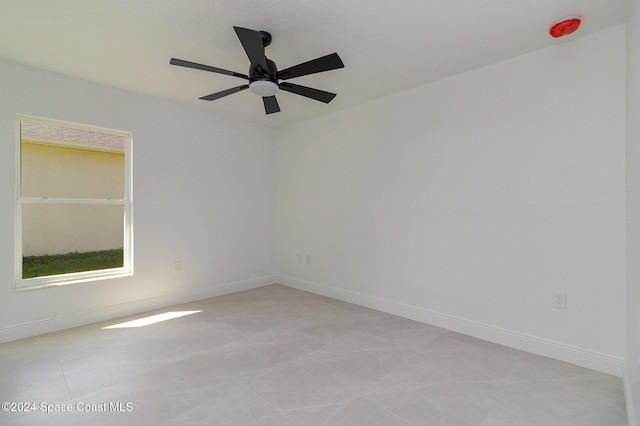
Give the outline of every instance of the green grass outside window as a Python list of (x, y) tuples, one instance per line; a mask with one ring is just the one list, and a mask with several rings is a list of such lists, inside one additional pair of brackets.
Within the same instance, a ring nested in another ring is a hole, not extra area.
[(45, 276), (97, 270), (117, 268), (123, 266), (123, 249), (108, 250), (78, 253), (80, 252), (73, 252), (65, 254), (52, 255), (32, 256), (23, 257), (23, 279)]

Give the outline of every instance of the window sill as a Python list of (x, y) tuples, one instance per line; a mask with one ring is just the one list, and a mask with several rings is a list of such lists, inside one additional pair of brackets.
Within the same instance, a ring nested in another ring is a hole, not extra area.
[(110, 269), (82, 272), (58, 275), (54, 275), (24, 279), (20, 279), (16, 280), (16, 284), (14, 289), (16, 292), (49, 288), (71, 285), (102, 280), (132, 276), (134, 272), (129, 268), (116, 268)]

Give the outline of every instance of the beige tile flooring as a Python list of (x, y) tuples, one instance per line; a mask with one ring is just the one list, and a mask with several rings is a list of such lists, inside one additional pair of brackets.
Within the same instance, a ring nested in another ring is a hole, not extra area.
[[(0, 345), (0, 401), (26, 403), (31, 412), (0, 412), (0, 424), (23, 425), (351, 425), (484, 425), (587, 425), (616, 426), (627, 425), (621, 379), (350, 304), (277, 285), (273, 285), (156, 311), (149, 314), (180, 310), (203, 310), (195, 314), (139, 328), (101, 329), (120, 320), (101, 323)], [(70, 407), (71, 412), (44, 412), (49, 404), (53, 410)]]

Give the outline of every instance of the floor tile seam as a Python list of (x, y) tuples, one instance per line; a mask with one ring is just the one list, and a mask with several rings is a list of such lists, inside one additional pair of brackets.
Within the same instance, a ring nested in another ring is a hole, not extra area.
[[(575, 382), (582, 380), (588, 380), (589, 382), (610, 383), (613, 379), (609, 377), (601, 377), (595, 376), (589, 373), (588, 373), (577, 376), (567, 377), (561, 377), (555, 380), (563, 381), (568, 383)], [(619, 385), (622, 385), (622, 379), (614, 376), (615, 380), (619, 381)]]
[(493, 410), (488, 410), (486, 414), (482, 419), (479, 424), (482, 425), (484, 425), (486, 421), (491, 415)]
[(72, 358), (64, 360), (65, 361), (60, 361), (61, 368), (62, 368), (64, 372), (64, 368), (65, 364), (78, 360), (89, 357), (90, 358), (94, 356), (93, 352), (89, 354), (86, 354), (78, 355)]
[[(20, 420), (28, 416), (33, 416), (40, 411), (27, 411), (7, 412), (3, 412), (0, 414), (0, 418), (5, 417), (9, 419), (7, 424), (11, 425)], [(16, 401), (10, 401), (13, 402), (18, 402)], [(1, 401), (4, 402), (6, 401)], [(32, 401), (27, 401), (30, 402)]]
[(387, 331), (379, 330), (374, 330), (379, 333), (378, 335), (382, 338), (386, 338), (386, 336), (396, 336), (400, 334), (410, 334), (421, 333), (425, 337), (430, 337), (429, 343), (431, 343), (438, 339), (443, 334), (438, 331), (431, 331), (423, 330), (419, 328), (415, 327), (411, 327), (405, 328), (400, 327), (396, 330), (385, 330)]
[[(385, 346), (372, 348), (360, 349), (323, 349), (325, 345), (315, 350), (315, 352), (330, 353), (334, 352), (337, 353), (356, 353), (377, 352), (388, 351), (386, 352), (395, 351), (409, 352), (411, 356), (417, 355), (417, 352), (411, 349), (404, 348), (395, 346)], [(326, 343), (330, 344), (331, 342)]]
[(294, 359), (287, 361), (289, 362), (295, 367), (299, 369), (305, 369), (305, 367), (295, 362), (298, 361), (302, 358), (308, 355), (315, 353), (317, 351), (312, 351), (305, 354), (302, 354)]
[[(483, 422), (492, 415), (499, 414), (500, 418), (508, 420), (510, 422), (509, 425), (514, 424), (511, 422), (518, 421), (517, 426), (523, 421), (533, 421), (540, 418), (547, 417), (551, 417), (550, 415), (538, 416), (524, 415), (502, 412), (499, 410), (505, 407), (502, 404), (501, 406), (497, 406), (489, 410), (487, 414), (483, 420)], [(544, 426), (544, 424), (539, 423), (531, 423), (537, 426)], [(558, 417), (554, 415), (553, 418)], [(485, 424), (481, 423), (479, 424)]]
[[(593, 410), (599, 413), (604, 417), (612, 417), (611, 413), (608, 411), (602, 408), (598, 407), (592, 407)], [(622, 413), (626, 420), (626, 411), (622, 411)]]
[[(20, 385), (26, 386), (24, 377), (19, 373), (15, 373), (17, 374), (10, 377), (3, 378), (5, 379), (0, 380), (0, 389), (4, 387), (5, 388), (13, 388), (11, 389), (19, 388)], [(50, 379), (40, 382), (44, 385), (48, 385), (59, 381), (62, 379), (59, 377)], [(61, 370), (62, 374), (62, 378), (67, 379), (64, 375), (64, 371)]]
[[(159, 368), (163, 368), (177, 361), (173, 361), (166, 364), (159, 365), (149, 369), (145, 369), (144, 371), (140, 371), (135, 374), (128, 376), (122, 378), (91, 390), (92, 391), (87, 392), (74, 396), (69, 389), (69, 393), (71, 398), (65, 401), (66, 402), (72, 401), (77, 399), (83, 397), (119, 384), (124, 382), (138, 378), (155, 370)], [(66, 380), (66, 374), (65, 376), (65, 382)], [(159, 386), (154, 386), (157, 388)]]
[[(243, 337), (238, 340), (240, 340), (252, 337), (252, 335), (248, 335), (232, 325), (228, 323), (224, 322), (223, 324), (231, 329), (236, 332), (242, 335)], [(257, 332), (256, 334), (258, 334)], [(230, 343), (232, 343), (231, 341)]]
[(347, 405), (346, 403), (342, 403), (329, 404), (311, 405), (307, 405), (299, 407), (293, 408), (283, 408), (278, 410), (285, 413), (287, 412), (291, 412), (309, 409), (321, 409), (325, 407), (341, 406), (341, 408)]
[(172, 420), (180, 416), (185, 415), (190, 412), (199, 409), (204, 405), (209, 403), (209, 401), (205, 399), (197, 403), (193, 406), (186, 410), (180, 411), (178, 407), (174, 404), (171, 398), (165, 394), (161, 387), (159, 388), (163, 395), (163, 396), (167, 398), (176, 412), (172, 415), (164, 419), (158, 426), (161, 426), (168, 423)]
[[(296, 424), (296, 422), (284, 413), (274, 404), (270, 401), (265, 398), (253, 389), (250, 382), (248, 381), (247, 380), (245, 384), (249, 391), (275, 410), (275, 411), (291, 421), (292, 423)], [(264, 416), (259, 419), (252, 419), (252, 423), (256, 423), (255, 422), (260, 420), (260, 419), (264, 418)]]
[(513, 380), (506, 377), (502, 377), (493, 381), (493, 382), (498, 383), (502, 385), (507, 386), (511, 384), (524, 383), (531, 381), (536, 382), (534, 381), (540, 382), (547, 381), (545, 380)]
[(432, 381), (426, 382), (424, 386), (417, 387), (417, 389), (424, 389), (429, 387), (446, 385), (451, 386), (470, 384), (503, 384), (501, 379), (451, 379), (453, 380)]
[[(612, 412), (621, 412), (626, 414), (626, 404), (624, 400), (624, 395), (619, 399), (613, 399), (607, 398), (599, 399), (601, 398), (595, 399), (592, 397), (595, 395), (590, 395), (578, 394), (578, 396), (584, 400), (595, 401), (587, 405), (587, 407), (603, 413), (611, 411)], [(622, 407), (622, 411), (617, 410)]]
[(341, 406), (338, 411), (325, 419), (317, 426), (319, 426), (328, 420), (340, 411), (345, 408), (348, 404), (340, 403), (341, 404), (321, 405), (315, 405), (303, 406), (291, 409), (277, 409), (278, 411), (293, 423), (297, 425), (303, 426), (303, 425), (294, 420), (290, 415), (290, 413), (302, 410), (318, 408), (334, 406)]
[(290, 339), (288, 340), (279, 340), (267, 342), (246, 342), (238, 341), (230, 342), (224, 346), (228, 347), (237, 347), (250, 346), (265, 345), (263, 346), (270, 345), (276, 345), (294, 342), (295, 341), (300, 339)]
[(512, 364), (509, 369), (508, 373), (506, 374), (506, 378), (512, 377), (514, 372), (516, 369), (518, 365), (518, 362), (516, 358), (516, 361), (512, 363)]
[[(275, 342), (266, 342), (244, 343), (240, 343), (245, 339), (250, 338), (254, 336), (245, 336), (245, 337), (235, 340), (230, 341), (223, 344), (214, 348), (211, 348), (204, 351), (197, 353), (200, 355), (208, 354), (211, 355), (218, 353), (222, 350), (242, 346), (261, 345), (265, 345), (270, 344)], [(189, 358), (188, 356), (184, 359)]]
[(294, 363), (304, 357), (317, 352), (317, 348), (307, 352), (299, 354), (299, 355), (285, 361), (275, 364), (279, 367), (284, 363), (291, 363), (297, 367), (298, 368), (304, 368)]
[[(289, 360), (292, 364), (293, 362), (294, 361), (298, 361), (299, 359), (311, 354), (316, 353), (322, 352), (321, 349), (329, 344), (331, 342), (325, 341), (327, 340), (316, 338), (318, 337), (309, 336), (310, 339), (319, 340), (317, 341), (322, 342), (322, 344), (316, 348), (311, 350), (308, 352)], [(299, 368), (303, 368), (302, 367), (296, 364), (294, 364), (294, 365)]]
[(64, 403), (69, 403), (80, 398), (88, 396), (96, 392), (104, 390), (112, 386), (117, 385), (127, 380), (131, 379), (131, 377), (127, 377), (120, 380), (113, 382), (111, 382), (105, 385), (92, 389), (88, 392), (83, 393), (75, 396), (71, 393), (70, 398), (63, 402)]
[(391, 374), (397, 370), (405, 367), (408, 360), (404, 360), (404, 361), (392, 368), (379, 378), (368, 386), (368, 389), (374, 388), (376, 386), (384, 379)]
[(293, 423), (297, 425), (297, 422), (296, 422), (285, 412), (279, 408), (271, 401), (270, 401), (264, 397), (254, 389), (250, 381), (247, 381), (246, 385), (249, 390), (261, 400), (270, 406), (277, 412), (289, 420)]
[[(499, 394), (497, 398), (491, 400), (491, 407), (487, 411), (487, 415), (485, 419), (492, 413), (500, 408), (505, 406), (505, 404), (509, 405), (509, 400), (510, 394), (505, 393), (503, 394)], [(467, 397), (468, 394), (462, 385), (470, 383), (457, 383), (453, 384), (453, 388), (464, 393)], [(477, 382), (472, 384), (484, 383), (489, 384), (500, 384), (496, 381), (487, 381), (485, 382)]]
[[(299, 335), (299, 337), (273, 341), (269, 342), (248, 342), (244, 343), (245, 340), (253, 338), (261, 334), (272, 331), (286, 324), (279, 324), (279, 325), (259, 332), (251, 335), (246, 335), (243, 338), (226, 343), (225, 345), (238, 345), (236, 346), (243, 345), (259, 344), (280, 343), (290, 342), (292, 341), (299, 340), (303, 337)], [(305, 339), (306, 338), (319, 340), (318, 338), (307, 334), (301, 331), (293, 329), (295, 330), (293, 331), (303, 334)]]
[[(332, 352), (333, 351), (322, 351), (314, 350), (314, 351), (301, 355), (301, 356), (290, 361), (293, 365), (300, 369), (304, 369), (305, 367), (304, 366), (297, 363), (294, 361), (298, 361), (303, 357), (314, 353), (317, 354), (328, 354)], [(390, 370), (385, 373), (385, 375), (391, 372), (395, 367), (392, 367)], [(380, 378), (384, 377), (384, 375)]]
[[(161, 386), (156, 386), (156, 387), (161, 393), (165, 399), (169, 400), (169, 402), (173, 408), (176, 412), (176, 414), (166, 419), (165, 421), (171, 419), (184, 412), (179, 412), (179, 408), (176, 404), (175, 402), (175, 398), (173, 398), (165, 392), (165, 389)], [(186, 411), (190, 411), (192, 409), (202, 404), (196, 404), (196, 405), (188, 410)]]
[[(421, 384), (413, 382), (408, 383), (410, 390), (400, 390), (400, 392), (407, 392), (411, 393), (422, 390), (427, 390), (434, 387), (445, 386), (452, 387), (458, 390), (463, 390), (459, 385), (480, 384), (486, 384), (505, 385), (501, 381), (501, 379), (490, 380), (484, 379), (479, 379), (477, 380), (453, 380), (431, 381), (424, 381)], [(363, 394), (382, 394), (386, 392), (377, 392), (374, 390), (378, 383), (386, 377), (384, 376), (366, 388)]]
[(502, 379), (508, 384), (527, 383), (540, 383), (561, 384), (568, 384), (567, 380), (560, 378), (526, 378), (520, 379), (509, 376)]
[(375, 407), (400, 420), (407, 423), (407, 426), (416, 426), (414, 423), (385, 408), (370, 400), (363, 396), (363, 392), (362, 392), (353, 398), (348, 402), (339, 410), (331, 416), (317, 426), (321, 426), (332, 418), (336, 416), (350, 405), (359, 399), (362, 399), (370, 403), (375, 406)]
[(432, 352), (415, 352), (408, 356), (403, 362), (409, 365), (414, 362), (425, 361), (431, 361), (427, 357), (430, 355), (458, 354), (463, 355), (466, 353), (472, 351), (465, 349), (461, 350), (452, 350)]
[(498, 378), (494, 379), (485, 380), (487, 379), (469, 380), (457, 380), (450, 383), (474, 383), (472, 384), (481, 383), (496, 383), (507, 384), (524, 383), (531, 382), (529, 383), (538, 382), (536, 383), (552, 382), (548, 380), (533, 380), (521, 382), (519, 381), (505, 381), (505, 378)]
[(59, 366), (63, 378), (65, 383), (65, 388), (66, 386), (68, 396), (71, 397), (72, 394), (69, 385), (68, 381), (67, 374), (65, 371), (62, 363), (60, 363)]
[[(358, 396), (356, 396), (347, 402), (343, 402), (332, 404), (311, 405), (307, 405), (299, 407), (286, 409), (281, 409), (273, 404), (270, 404), (273, 406), (279, 411), (285, 415), (287, 411), (295, 411), (303, 409), (316, 408), (322, 407), (337, 406), (341, 406), (339, 411), (358, 398)], [(263, 376), (269, 374), (277, 369), (276, 367), (271, 370), (263, 373), (255, 377), (255, 380), (259, 379)], [(258, 394), (264, 399), (253, 387), (250, 379), (248, 385), (254, 393)], [(304, 368), (291, 362), (295, 368), (304, 370)], [(293, 422), (297, 424), (294, 420), (287, 416)], [(330, 418), (326, 418), (323, 422), (327, 421)], [(281, 368), (283, 366), (279, 364), (278, 368)]]
[[(248, 386), (250, 386), (250, 381), (252, 380), (253, 374), (231, 378), (212, 380), (212, 384), (216, 386), (232, 386), (245, 383)], [(264, 370), (264, 373), (267, 374), (274, 370), (270, 369), (268, 370)], [(263, 371), (259, 372), (262, 373)]]
[(233, 383), (241, 381), (245, 381), (247, 385), (254, 393), (259, 393), (254, 388), (253, 383), (258, 380), (286, 366), (286, 364), (291, 364), (292, 367), (300, 369), (301, 367), (298, 366), (291, 361), (286, 361), (272, 366), (264, 370), (256, 372), (250, 376), (238, 378), (231, 381)]
[[(463, 348), (441, 349), (433, 349), (435, 350), (425, 349), (418, 352), (421, 354), (435, 353), (456, 352), (462, 352), (479, 351), (487, 353), (491, 353), (494, 352), (490, 349), (481, 347), (470, 347), (468, 348)], [(500, 354), (509, 358), (517, 358), (515, 359), (521, 358), (530, 354), (523, 354), (525, 355), (517, 354)]]
[(455, 387), (459, 385), (470, 384), (490, 384), (503, 385), (505, 384), (502, 379), (478, 379), (480, 380), (476, 380), (460, 381), (451, 382), (449, 383)]
[[(516, 411), (510, 411), (508, 417), (523, 420), (523, 419), (530, 420), (553, 417), (555, 418), (560, 417), (573, 418), (577, 415), (585, 415), (586, 412), (584, 407), (577, 409), (571, 409), (565, 406), (559, 406), (554, 403), (552, 410), (558, 411), (554, 413), (548, 411), (548, 406), (546, 411), (542, 411), (537, 414), (524, 413), (519, 409)], [(499, 410), (505, 410), (509, 411), (509, 408), (512, 402), (509, 398), (513, 396), (510, 394), (502, 400), (500, 405), (496, 405), (490, 412), (502, 412)], [(589, 406), (588, 408), (600, 413), (601, 411)], [(534, 399), (539, 402), (539, 396)]]
[(175, 411), (175, 414), (171, 415), (170, 415), (162, 420), (163, 421), (156, 426), (161, 426), (166, 424), (181, 415), (192, 410), (193, 409), (200, 406), (200, 404), (197, 405), (185, 411), (181, 411), (176, 407), (171, 398), (167, 397), (167, 395), (163, 393), (163, 396), (169, 400), (172, 406)]
[[(340, 354), (357, 356), (358, 355), (373, 354), (382, 352), (386, 351), (388, 352), (397, 350), (398, 351), (402, 350), (394, 347), (382, 347), (367, 349), (358, 350), (344, 349), (325, 349), (321, 347), (313, 351), (318, 354)], [(408, 358), (409, 357), (415, 354), (410, 350), (406, 350)], [(400, 362), (404, 362), (406, 360), (400, 360)]]
[[(304, 318), (312, 319), (315, 317), (325, 315), (333, 311), (337, 311), (339, 310), (343, 312), (345, 312), (344, 311), (343, 307), (336, 307), (330, 306), (332, 307), (329, 307), (325, 310), (318, 312), (316, 312)], [(349, 320), (356, 319), (360, 315), (354, 314), (353, 313), (353, 317), (339, 318), (342, 320)], [(379, 311), (371, 310), (374, 312), (381, 312)]]
[(325, 419), (320, 423), (316, 426), (321, 426), (326, 425), (327, 422), (336, 416), (346, 408), (352, 401), (350, 401), (347, 403), (336, 412), (327, 418)]
[[(185, 411), (180, 412), (180, 408), (176, 404), (175, 400), (176, 398), (167, 393), (164, 386), (162, 386), (162, 382), (158, 383), (158, 380), (153, 380), (153, 383), (150, 383), (158, 390), (159, 390), (163, 397), (167, 399), (176, 412), (176, 414), (165, 419), (161, 424), (161, 425), (166, 423), (170, 420), (182, 414), (190, 411), (198, 407), (207, 402), (206, 399), (197, 403), (192, 407)], [(186, 386), (190, 386), (181, 380), (180, 382)], [(149, 373), (149, 372), (136, 376), (138, 377), (142, 376)]]

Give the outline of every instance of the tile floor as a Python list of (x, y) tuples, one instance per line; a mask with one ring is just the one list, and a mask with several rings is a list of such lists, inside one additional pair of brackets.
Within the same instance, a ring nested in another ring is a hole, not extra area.
[(621, 379), (350, 304), (277, 285), (204, 300), (128, 318), (132, 319), (172, 310), (202, 310), (195, 314), (139, 328), (101, 329), (124, 320), (96, 324), (0, 345), (0, 400), (24, 404), (33, 411), (0, 412), (0, 424), (21, 425), (361, 425), (453, 425), (539, 425), (620, 426), (627, 425)]

